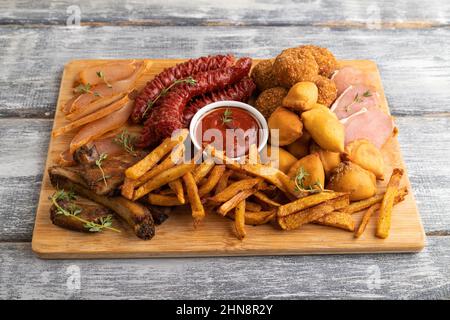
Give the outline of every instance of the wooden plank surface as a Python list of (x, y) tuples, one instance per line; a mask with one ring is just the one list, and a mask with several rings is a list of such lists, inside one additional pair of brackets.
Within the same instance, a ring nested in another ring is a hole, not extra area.
[[(386, 0), (304, 1), (281, 1), (250, 0), (202, 3), (190, 11), (185, 1), (171, 0), (160, 7), (149, 1), (128, 0), (124, 2), (103, 0), (55, 1), (7, 0), (0, 2), (0, 60), (4, 67), (0, 75), (0, 133), (1, 159), (23, 164), (25, 173), (17, 175), (0, 166), (0, 287), (0, 298), (189, 298), (265, 297), (288, 298), (332, 298), (449, 299), (449, 253), (450, 217), (447, 213), (450, 206), (449, 178), (450, 106), (447, 90), (450, 77), (448, 20), (450, 3), (441, 0), (396, 2)], [(339, 256), (254, 257), (245, 258), (59, 261), (41, 260), (32, 255), (30, 243), (11, 243), (15, 241), (30, 241), (34, 214), (45, 156), (33, 143), (47, 143), (63, 65), (71, 59), (101, 57), (107, 58), (190, 57), (229, 50), (239, 55), (246, 54), (256, 57), (274, 56), (281, 48), (304, 41), (330, 46), (339, 57), (371, 58), (379, 63), (386, 94), (400, 130), (399, 139), (428, 237), (428, 247), (419, 254)], [(51, 24), (63, 25), (68, 17), (67, 7), (78, 3), (82, 11), (81, 21), (86, 27), (47, 27)], [(69, 277), (68, 268), (74, 264), (81, 267), (82, 279), (80, 290), (69, 290), (66, 284)], [(367, 289), (367, 272), (374, 265), (379, 266), (384, 279), (380, 288)], [(27, 144), (33, 152), (25, 155), (15, 138)], [(245, 25), (238, 28), (211, 26), (216, 25)], [(153, 24), (169, 27), (138, 27)], [(224, 270), (221, 274), (210, 272), (217, 269)], [(26, 128), (30, 133), (24, 134), (21, 128)], [(20, 191), (22, 199), (15, 197)]]
[(74, 6), (78, 6), (82, 25), (119, 25), (123, 26), (136, 25), (158, 26), (163, 25), (179, 26), (192, 25), (278, 25), (314, 25), (338, 27), (377, 28), (413, 28), (446, 27), (450, 20), (450, 6), (448, 2), (437, 0), (421, 1), (357, 0), (343, 1), (321, 0), (285, 1), (250, 0), (237, 0), (219, 1), (199, 0), (187, 2), (182, 0), (170, 0), (162, 2), (156, 0), (143, 2), (138, 0), (116, 1), (100, 0), (96, 1), (80, 0), (74, 2), (70, 0), (49, 0), (39, 1), (20, 0), (0, 2), (0, 24), (24, 24), (65, 25), (70, 14), (75, 12)]
[[(422, 249), (425, 242), (423, 229), (413, 195), (409, 194), (403, 202), (394, 208), (390, 236), (386, 239), (377, 239), (374, 234), (376, 220), (372, 219), (365, 234), (359, 239), (354, 239), (353, 234), (337, 229), (313, 225), (307, 225), (301, 228), (287, 232), (275, 229), (270, 225), (249, 228), (249, 234), (244, 241), (238, 240), (233, 234), (230, 221), (210, 213), (200, 226), (194, 230), (191, 216), (187, 214), (174, 214), (162, 225), (157, 228), (155, 237), (149, 241), (141, 241), (126, 227), (121, 234), (106, 232), (94, 236), (68, 231), (53, 225), (49, 218), (50, 203), (47, 198), (55, 191), (49, 181), (48, 175), (44, 172), (44, 176), (33, 235), (32, 243), (33, 251), (41, 257), (50, 259), (67, 258), (107, 258), (185, 256), (266, 255), (328, 253), (402, 252), (415, 252)], [(54, 123), (54, 128), (59, 128), (67, 123), (61, 110), (66, 101), (73, 97), (73, 84), (79, 72), (85, 68), (101, 64), (101, 60), (75, 60), (67, 64), (64, 70)], [(380, 95), (380, 106), (385, 112), (389, 111), (377, 67), (374, 62), (365, 60), (347, 60), (340, 65), (351, 65), (365, 71), (373, 77), (375, 86)], [(385, 176), (389, 177), (394, 167), (404, 167), (398, 144), (397, 138), (391, 138), (382, 149), (385, 165)], [(60, 153), (66, 150), (74, 134), (68, 133), (55, 138), (51, 137), (46, 168), (57, 165)], [(139, 90), (146, 82), (164, 69), (175, 64), (180, 60), (147, 60), (148, 70), (139, 80), (136, 85)], [(402, 184), (410, 188), (409, 178), (405, 176)], [(379, 189), (383, 189), (388, 179), (378, 183)], [(361, 215), (355, 215), (355, 220), (359, 221)]]
[[(275, 56), (284, 48), (303, 43), (313, 43), (330, 48), (341, 59), (369, 59), (377, 61), (393, 115), (439, 114), (449, 112), (447, 90), (450, 86), (450, 59), (444, 47), (450, 47), (450, 29), (410, 30), (347, 30), (312, 27), (111, 27), (92, 27), (70, 28), (61, 27), (25, 28), (6, 26), (0, 29), (0, 56), (8, 67), (0, 75), (0, 117), (26, 117), (53, 118), (63, 65), (73, 59), (125, 58), (166, 58), (197, 57), (202, 55), (227, 52), (259, 58)], [(10, 85), (13, 77), (14, 85)], [(30, 52), (40, 52), (31, 55)]]
[[(212, 299), (445, 299), (450, 297), (450, 269), (447, 264), (450, 259), (450, 237), (430, 237), (428, 246), (420, 254), (357, 255), (285, 256), (259, 257), (224, 257), (188, 259), (184, 258), (103, 260), (41, 260), (31, 253), (30, 243), (0, 243), (0, 298), (31, 299)], [(81, 280), (78, 288), (74, 283), (77, 279)]]

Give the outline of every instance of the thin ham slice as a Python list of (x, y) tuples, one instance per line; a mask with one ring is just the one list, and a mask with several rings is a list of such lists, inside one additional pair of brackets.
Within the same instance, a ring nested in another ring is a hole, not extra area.
[(110, 88), (107, 84), (100, 84), (95, 86), (90, 89), (90, 92), (81, 94), (75, 99), (70, 99), (63, 108), (67, 112), (74, 113), (81, 109), (85, 106), (99, 99), (112, 96), (124, 92), (131, 91), (132, 87), (137, 79), (139, 78), (146, 69), (148, 65), (143, 61), (139, 61), (141, 62), (136, 62), (136, 68), (132, 75), (128, 78), (112, 83)]
[(337, 95), (340, 96), (348, 87), (352, 85), (363, 84), (370, 84), (372, 81), (371, 76), (358, 69), (350, 66), (345, 66), (335, 72), (331, 78), (334, 82), (336, 86), (337, 90)]
[(336, 114), (339, 119), (343, 119), (348, 117), (364, 108), (369, 110), (373, 109), (377, 109), (379, 104), (379, 95), (373, 87), (359, 84), (360, 85), (352, 85), (347, 88), (338, 98), (333, 104), (330, 109), (332, 111)]
[(110, 62), (99, 65), (87, 68), (80, 72), (79, 77), (80, 82), (85, 85), (89, 83), (91, 86), (95, 85), (107, 82), (107, 83), (111, 83), (128, 78), (132, 75), (136, 68), (135, 59), (130, 61), (124, 61)]
[(131, 100), (125, 105), (120, 109), (112, 113), (105, 117), (90, 123), (81, 128), (79, 132), (75, 136), (72, 140), (70, 144), (70, 153), (73, 154), (77, 149), (95, 139), (110, 131), (118, 128), (124, 125), (127, 121), (133, 109), (134, 100)]
[(362, 139), (366, 139), (372, 142), (376, 147), (381, 148), (392, 135), (394, 128), (394, 124), (391, 116), (378, 109), (372, 109), (370, 110), (364, 109), (355, 114), (341, 121), (345, 127), (345, 145), (346, 145), (355, 140)]

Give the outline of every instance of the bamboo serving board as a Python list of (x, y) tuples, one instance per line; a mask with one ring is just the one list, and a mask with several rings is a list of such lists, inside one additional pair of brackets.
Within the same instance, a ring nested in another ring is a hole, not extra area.
[[(333, 228), (316, 225), (306, 225), (297, 230), (289, 231), (279, 230), (270, 225), (254, 226), (247, 226), (247, 236), (243, 242), (234, 237), (232, 221), (211, 212), (198, 228), (194, 230), (191, 215), (187, 212), (172, 213), (168, 220), (156, 228), (156, 235), (152, 240), (146, 241), (137, 238), (126, 225), (117, 220), (116, 225), (122, 230), (121, 234), (109, 231), (97, 234), (88, 234), (69, 231), (53, 225), (49, 217), (50, 203), (47, 198), (55, 191), (50, 183), (47, 171), (48, 167), (57, 164), (58, 155), (68, 147), (72, 134), (67, 134), (56, 138), (51, 138), (32, 240), (32, 249), (39, 257), (48, 259), (71, 258), (133, 258), (158, 257), (215, 256), (260, 255), (280, 255), (389, 252), (416, 252), (421, 250), (425, 243), (425, 234), (411, 188), (407, 174), (403, 177), (402, 185), (406, 185), (410, 191), (405, 200), (394, 208), (390, 236), (386, 239), (379, 239), (374, 236), (376, 218), (372, 218), (364, 234), (358, 239), (354, 239), (353, 233)], [(72, 96), (72, 87), (77, 74), (83, 68), (105, 62), (105, 60), (79, 60), (68, 63), (64, 68), (53, 128), (60, 128), (66, 121), (60, 107)], [(385, 182), (378, 182), (380, 191), (384, 189), (393, 167), (405, 168), (397, 138), (391, 138), (382, 150), (386, 166)], [(371, 73), (381, 97), (382, 108), (389, 112), (378, 69), (374, 62), (365, 60), (341, 61), (341, 65), (351, 65)], [(149, 60), (149, 70), (138, 82), (138, 89), (142, 88), (148, 80), (165, 68), (184, 60)], [(357, 226), (362, 214), (353, 215)]]

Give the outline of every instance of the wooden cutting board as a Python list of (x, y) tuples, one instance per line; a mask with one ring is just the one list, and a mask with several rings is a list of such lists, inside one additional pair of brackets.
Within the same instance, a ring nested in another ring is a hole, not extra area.
[[(407, 174), (403, 178), (402, 185), (406, 185), (410, 191), (404, 202), (394, 207), (390, 236), (386, 239), (379, 239), (374, 236), (376, 218), (371, 220), (363, 236), (354, 240), (353, 233), (329, 227), (314, 225), (306, 225), (297, 230), (289, 231), (279, 230), (270, 225), (256, 226), (247, 226), (247, 237), (243, 242), (234, 237), (232, 221), (214, 214), (209, 214), (199, 228), (194, 230), (191, 216), (187, 213), (176, 213), (171, 215), (169, 219), (156, 229), (156, 235), (152, 240), (146, 241), (138, 239), (125, 225), (116, 224), (123, 230), (121, 234), (109, 231), (97, 234), (88, 234), (69, 231), (53, 225), (49, 217), (50, 204), (47, 198), (55, 191), (50, 183), (47, 171), (49, 167), (56, 164), (59, 154), (67, 148), (72, 134), (50, 139), (48, 155), (37, 212), (32, 242), (32, 249), (39, 257), (51, 259), (66, 258), (132, 258), (157, 257), (214, 256), (257, 255), (280, 255), (389, 252), (418, 252), (424, 247), (425, 239), (424, 231)], [(101, 63), (106, 60), (76, 60), (67, 64), (64, 70), (53, 128), (60, 128), (66, 121), (60, 107), (72, 96), (72, 87), (77, 74), (83, 68)], [(397, 138), (392, 138), (384, 147), (382, 151), (386, 165), (385, 175), (388, 179), (393, 167), (405, 168)], [(371, 73), (381, 97), (382, 108), (389, 112), (378, 69), (374, 62), (365, 60), (341, 61), (341, 65), (351, 65)], [(150, 65), (149, 70), (138, 82), (139, 89), (150, 79), (165, 68), (184, 60), (149, 60)], [(362, 213), (353, 215), (358, 226)], [(379, 182), (381, 191), (384, 187), (386, 182)]]

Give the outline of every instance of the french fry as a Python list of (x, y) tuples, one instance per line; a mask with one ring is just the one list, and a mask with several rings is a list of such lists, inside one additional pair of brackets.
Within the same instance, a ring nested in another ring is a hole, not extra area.
[(161, 173), (152, 179), (147, 182), (136, 190), (133, 200), (135, 201), (141, 198), (145, 195), (158, 188), (166, 184), (183, 176), (187, 173), (193, 170), (196, 164), (190, 163), (186, 164), (181, 164), (165, 171)]
[(282, 205), (277, 202), (272, 200), (267, 196), (267, 195), (262, 192), (258, 191), (253, 195), (261, 201), (271, 206), (278, 207)]
[(238, 193), (231, 198), (220, 206), (217, 211), (220, 215), (224, 216), (238, 205), (238, 203), (246, 199), (256, 192), (258, 190), (254, 189), (248, 189)]
[(380, 208), (380, 204), (378, 203), (373, 205), (367, 209), (363, 216), (363, 217), (354, 235), (355, 238), (359, 238), (364, 232), (370, 219), (374, 212)]
[(258, 150), (258, 148), (256, 144), (252, 144), (249, 146), (248, 159), (250, 164), (254, 164), (261, 163), (260, 156)]
[(164, 188), (166, 189), (160, 189), (159, 194), (163, 195), (167, 195), (176, 196), (174, 191), (173, 190), (169, 188)]
[(162, 206), (178, 206), (183, 205), (176, 196), (165, 195), (159, 194), (150, 193), (149, 195), (148, 193), (148, 202), (153, 205)]
[(231, 178), (236, 180), (240, 180), (249, 179), (253, 177), (242, 172), (236, 171), (235, 170), (231, 170), (232, 174), (231, 173)]
[(124, 182), (121, 188), (121, 195), (127, 199), (132, 200), (134, 195), (134, 187), (136, 182), (137, 181), (126, 177), (125, 176)]
[[(247, 211), (246, 209), (245, 214), (245, 224), (248, 225), (255, 225), (253, 226), (266, 224), (272, 220), (276, 217), (276, 210), (264, 211), (255, 212), (253, 211)], [(235, 215), (233, 211), (232, 211), (227, 214), (227, 218), (228, 217), (232, 219), (235, 219)]]
[(263, 180), (260, 179), (262, 178), (251, 178), (253, 179), (249, 179), (237, 181), (231, 184), (218, 194), (214, 195), (214, 196), (209, 198), (210, 201), (218, 203), (226, 202), (240, 192), (244, 190), (252, 189), (254, 187)]
[(187, 172), (183, 177), (183, 181), (185, 184), (187, 194), (191, 208), (192, 214), (194, 221), (194, 227), (196, 227), (201, 220), (205, 218), (205, 211), (201, 201), (198, 193), (198, 189), (195, 181), (191, 173), (192, 172)]
[(152, 178), (169, 169), (173, 167), (179, 163), (182, 158), (184, 154), (185, 148), (184, 144), (179, 144), (173, 149), (172, 153), (165, 158), (162, 162), (146, 173), (137, 180), (134, 180), (134, 188), (138, 187), (142, 185)]
[(233, 171), (229, 170), (227, 172), (226, 170), (217, 184), (215, 191), (215, 195), (216, 195), (222, 192), (227, 187), (229, 179)]
[(200, 164), (193, 170), (192, 174), (197, 184), (205, 177), (207, 176), (210, 171), (214, 168), (215, 164), (213, 159), (209, 158), (208, 158)]
[(145, 173), (153, 167), (168, 153), (176, 146), (181, 143), (185, 140), (188, 134), (187, 129), (182, 129), (176, 137), (169, 137), (164, 140), (160, 145), (153, 150), (144, 158), (126, 170), (125, 173), (128, 178), (137, 179), (144, 175)]
[(280, 217), (287, 216), (291, 214), (314, 206), (326, 201), (345, 195), (345, 193), (333, 192), (321, 192), (304, 197), (296, 200), (287, 204), (278, 207), (277, 216)]
[(394, 204), (395, 198), (398, 192), (400, 181), (404, 173), (403, 169), (395, 168), (393, 171), (387, 186), (383, 199), (381, 203), (380, 212), (378, 218), (376, 232), (376, 236), (383, 239), (387, 238), (389, 235), (389, 233), (391, 222), (392, 209)]
[[(384, 193), (370, 197), (370, 198), (354, 202), (353, 202), (347, 207), (342, 210), (350, 214), (351, 214), (362, 211), (382, 201), (384, 196)], [(408, 191), (407, 187), (403, 187), (398, 190), (395, 201), (396, 203), (401, 202), (405, 198), (408, 193)]]
[(63, 127), (57, 129), (52, 132), (52, 136), (55, 137), (59, 136), (82, 126), (89, 123), (104, 117), (122, 108), (126, 104), (131, 101), (130, 100), (127, 94), (124, 97), (97, 111), (96, 111), (70, 123)]
[(174, 192), (176, 196), (180, 203), (184, 204), (185, 202), (184, 192), (182, 183), (180, 178), (178, 179), (177, 179), (168, 183), (169, 188)]
[(246, 210), (251, 211), (258, 212), (262, 210), (262, 206), (258, 203), (253, 202), (249, 201), (246, 201)]
[(199, 193), (200, 197), (202, 197), (206, 195), (213, 190), (215, 186), (216, 186), (223, 175), (226, 169), (225, 165), (216, 165), (211, 171), (211, 172), (207, 178), (205, 183), (202, 184), (199, 189)]
[(324, 202), (317, 205), (289, 215), (280, 217), (277, 218), (278, 223), (282, 229), (287, 230), (291, 230), (296, 229), (305, 224), (310, 223), (321, 218), (326, 215), (336, 210), (344, 207), (348, 205), (349, 201), (349, 196), (347, 194)]
[(334, 211), (334, 212), (327, 214), (316, 220), (313, 223), (321, 225), (328, 226), (341, 229), (352, 232), (355, 230), (355, 223), (353, 219), (352, 215), (345, 212), (339, 211)]
[(245, 204), (245, 200), (241, 200), (237, 205), (235, 209), (235, 214), (234, 223), (235, 231), (237, 238), (241, 240), (245, 238), (246, 234), (245, 227), (245, 210), (246, 206)]

